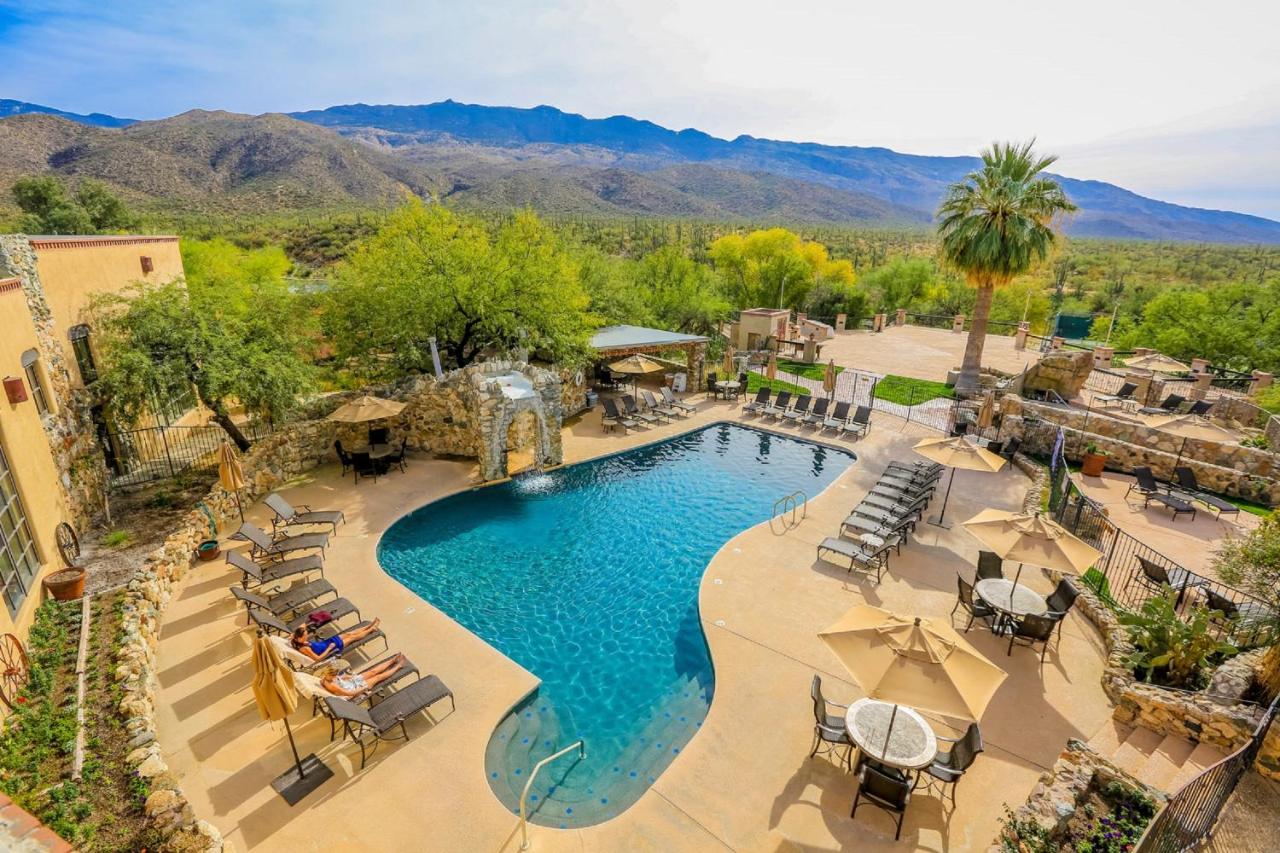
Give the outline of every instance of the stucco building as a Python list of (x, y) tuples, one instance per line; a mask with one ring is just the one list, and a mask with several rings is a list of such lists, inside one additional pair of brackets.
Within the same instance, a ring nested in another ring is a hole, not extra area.
[(97, 355), (86, 311), (94, 293), (124, 291), (136, 282), (162, 283), (183, 277), (183, 270), (177, 237), (139, 236), (71, 236), (39, 237), (0, 234), (0, 379), (4, 379), (0, 408), (0, 599), (0, 632), (14, 632), (23, 638), (42, 594), (41, 577), (62, 567), (54, 536), (58, 524), (65, 521), (82, 534), (101, 511), (106, 480), (103, 452), (98, 436), (105, 419), (88, 386), (96, 377)]

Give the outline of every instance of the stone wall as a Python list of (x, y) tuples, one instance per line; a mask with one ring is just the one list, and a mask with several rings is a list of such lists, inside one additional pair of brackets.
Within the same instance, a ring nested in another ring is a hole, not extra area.
[(1087, 351), (1069, 352), (1062, 351), (1047, 353), (1037, 362), (1030, 366), (1023, 379), (1023, 392), (1040, 392), (1053, 391), (1064, 399), (1069, 400), (1080, 392), (1093, 368), (1093, 353)]
[[(1271, 505), (1280, 504), (1280, 456), (1270, 451), (1199, 439), (1185, 439), (1135, 422), (1077, 409), (1034, 402), (1007, 395), (1001, 400), (1004, 437), (1021, 437), (1023, 450), (1047, 458), (1054, 444), (1059, 426), (1066, 428), (1065, 452), (1068, 458), (1078, 459), (1085, 445), (1091, 441), (1108, 454), (1107, 468), (1127, 472), (1139, 465), (1151, 467), (1158, 480), (1174, 481), (1173, 468), (1180, 465), (1192, 468), (1201, 487), (1209, 491), (1235, 496)], [(1028, 414), (1038, 422), (1027, 423)]]

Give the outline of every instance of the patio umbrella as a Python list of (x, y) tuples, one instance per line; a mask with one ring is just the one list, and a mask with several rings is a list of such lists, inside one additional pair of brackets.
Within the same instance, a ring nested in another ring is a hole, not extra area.
[(1202, 439), (1211, 441), (1237, 443), (1241, 437), (1233, 431), (1205, 419), (1188, 415), (1173, 415), (1162, 417), (1149, 423), (1152, 427), (1171, 434), (1186, 438)]
[(235, 496), (237, 508), (242, 522), (244, 518), (239, 492), (245, 485), (245, 481), (242, 467), (229, 442), (224, 441), (220, 449), (218, 476), (221, 487)]
[(985, 430), (990, 428), (994, 419), (994, 395), (990, 392), (984, 395), (983, 401), (977, 415), (976, 424), (979, 430)]
[(1182, 374), (1190, 371), (1190, 366), (1157, 352), (1153, 352), (1144, 356), (1126, 360), (1125, 366), (1129, 368), (1140, 368), (1168, 374)]
[(663, 371), (667, 369), (661, 364), (641, 354), (635, 354), (607, 365), (611, 371), (633, 377), (633, 387), (639, 375), (641, 375)]
[(983, 656), (943, 620), (898, 615), (866, 604), (855, 606), (819, 635), (870, 698), (895, 704), (889, 733), (899, 704), (961, 720), (978, 721), (1008, 674)]
[(350, 423), (360, 423), (396, 416), (406, 407), (406, 403), (386, 399), (368, 395), (364, 395), (341, 406), (328, 416), (328, 420), (337, 422)]
[(831, 359), (825, 370), (823, 381), (823, 387), (824, 391), (829, 397), (833, 397), (835, 391), (837, 379), (837, 373), (833, 359)]
[(252, 654), (253, 676), (252, 689), (259, 712), (264, 720), (283, 720), (296, 766), (274, 779), (271, 786), (292, 806), (334, 774), (313, 752), (304, 759), (299, 757), (287, 716), (298, 706), (298, 696), (292, 672), (283, 664), (277, 652), (266, 637), (260, 635), (255, 639)]
[(734, 360), (735, 353), (734, 349), (731, 345), (726, 347), (724, 354), (723, 370), (727, 377), (732, 378), (736, 372), (736, 368)]
[(941, 511), (936, 519), (930, 519), (929, 523), (945, 529), (950, 529), (945, 522), (945, 513), (956, 470), (961, 469), (988, 472), (998, 472), (1004, 465), (1007, 460), (968, 441), (962, 435), (949, 438), (925, 439), (914, 446), (915, 451), (926, 458), (951, 468), (951, 472)]
[(1018, 513), (987, 508), (961, 525), (984, 545), (1003, 559), (1018, 560), (1019, 567), (1013, 583), (1016, 589), (1024, 563), (1072, 574), (1081, 574), (1103, 556), (1102, 552), (1072, 534), (1061, 525), (1039, 513)]

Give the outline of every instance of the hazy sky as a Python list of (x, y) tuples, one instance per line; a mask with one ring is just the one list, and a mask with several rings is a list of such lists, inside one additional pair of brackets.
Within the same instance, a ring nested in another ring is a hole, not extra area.
[(1057, 171), (1075, 177), (1107, 180), (1164, 200), (1280, 217), (1280, 2), (1256, 0), (1075, 0), (1071, 3), (820, 0), (813, 2), (598, 0), (427, 2), (253, 0), (249, 2), (142, 3), (131, 0), (0, 0), (0, 95), (70, 110), (154, 119), (195, 107), (252, 112), (301, 110), (343, 103), (423, 103), (450, 98), (466, 102), (521, 106), (548, 104), (597, 118), (623, 112), (675, 128), (696, 127), (712, 133), (889, 147), (911, 153), (970, 154), (993, 139), (1038, 137), (1041, 148), (1062, 155)]

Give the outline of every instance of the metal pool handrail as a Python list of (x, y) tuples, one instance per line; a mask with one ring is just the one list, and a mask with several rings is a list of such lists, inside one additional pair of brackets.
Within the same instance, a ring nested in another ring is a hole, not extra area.
[(574, 743), (539, 761), (530, 773), (522, 792), (520, 802), (521, 845), (519, 849), (523, 851), (529, 849), (530, 843), (527, 834), (527, 797), (537, 774), (545, 765), (577, 748), (579, 752), (579, 760), (585, 759), (585, 745), (584, 740), (580, 739)]
[[(795, 518), (798, 509), (801, 513), (800, 518), (802, 522), (807, 515), (807, 497), (801, 489), (777, 499), (773, 506), (771, 519), (790, 512), (790, 517), (785, 523), (785, 529), (791, 529), (798, 523)], [(781, 505), (781, 512), (778, 511)]]

